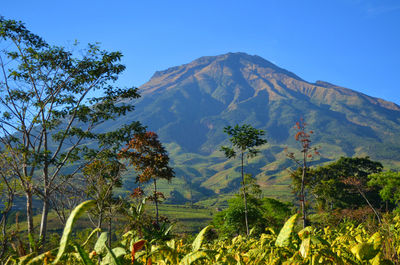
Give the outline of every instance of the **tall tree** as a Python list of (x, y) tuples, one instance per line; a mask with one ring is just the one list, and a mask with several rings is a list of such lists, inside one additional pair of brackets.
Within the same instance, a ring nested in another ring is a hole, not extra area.
[(300, 147), (301, 157), (302, 158), (298, 159), (293, 152), (288, 152), (287, 156), (294, 161), (301, 170), (300, 195), (300, 201), (302, 210), (302, 214), (303, 228), (307, 226), (307, 214), (306, 205), (305, 186), (307, 177), (307, 173), (309, 169), (308, 161), (312, 158), (314, 154), (318, 155), (319, 153), (316, 148), (311, 146), (311, 140), (310, 138), (314, 131), (307, 131), (307, 124), (302, 117), (298, 123), (297, 121), (294, 127), (296, 131), (295, 140), (300, 143)]
[[(96, 206), (92, 211), (97, 219), (96, 227), (101, 228), (105, 219), (109, 219), (109, 224), (111, 224), (112, 218), (115, 206), (118, 202), (113, 196), (113, 191), (117, 188), (122, 186), (122, 171), (125, 170), (124, 165), (117, 160), (113, 159), (107, 155), (94, 160), (83, 169), (83, 173), (86, 183), (87, 183), (85, 191), (87, 197), (96, 201)], [(109, 225), (109, 235), (108, 239), (111, 240), (111, 225)], [(112, 244), (109, 240), (109, 246)]]
[[(119, 52), (108, 52), (100, 49), (97, 45), (89, 44), (87, 49), (75, 53), (62, 47), (51, 46), (38, 36), (30, 32), (22, 23), (0, 17), (0, 39), (5, 50), (0, 52), (0, 140), (2, 145), (13, 151), (15, 164), (18, 164), (18, 175), (27, 200), (27, 213), (28, 233), (33, 239), (34, 231), (32, 209), (32, 198), (36, 193), (43, 202), (39, 236), (44, 243), (46, 238), (47, 224), (51, 194), (66, 180), (60, 178), (66, 165), (77, 161), (86, 156), (94, 156), (103, 149), (119, 148), (121, 142), (126, 142), (133, 134), (141, 129), (140, 123), (134, 122), (106, 133), (95, 131), (96, 126), (133, 110), (133, 106), (124, 104), (125, 100), (139, 97), (136, 88), (117, 88), (114, 83), (126, 67), (118, 63), (123, 55)], [(72, 181), (73, 177), (85, 164), (82, 163), (68, 172), (68, 181)]]
[(237, 125), (233, 126), (228, 126), (224, 128), (224, 132), (228, 134), (230, 137), (229, 141), (232, 143), (232, 147), (222, 146), (221, 149), (224, 153), (227, 158), (235, 158), (239, 154), (241, 161), (241, 175), (243, 192), (244, 204), (244, 210), (246, 229), (246, 234), (249, 235), (248, 215), (245, 177), (244, 172), (244, 158), (254, 157), (260, 151), (256, 147), (260, 146), (268, 142), (267, 140), (260, 138), (266, 133), (262, 130), (254, 129), (251, 125), (245, 124), (241, 126)]
[(12, 165), (10, 165), (10, 161), (6, 151), (2, 151), (0, 154), (0, 231), (0, 263), (3, 263), (3, 258), (8, 249), (8, 245), (10, 238), (10, 233), (7, 233), (7, 224), (8, 218), (13, 206), (14, 199), (18, 195), (17, 180), (13, 174)]
[(159, 213), (158, 206), (161, 193), (157, 191), (157, 179), (165, 179), (169, 181), (174, 177), (174, 171), (169, 165), (169, 156), (159, 140), (157, 134), (153, 132), (147, 132), (145, 133), (141, 133), (135, 134), (133, 138), (129, 142), (126, 148), (123, 148), (120, 153), (120, 157), (128, 159), (138, 173), (136, 180), (137, 183), (145, 183), (152, 180), (154, 185), (153, 196), (150, 197), (154, 201), (156, 210), (156, 223), (159, 224)]

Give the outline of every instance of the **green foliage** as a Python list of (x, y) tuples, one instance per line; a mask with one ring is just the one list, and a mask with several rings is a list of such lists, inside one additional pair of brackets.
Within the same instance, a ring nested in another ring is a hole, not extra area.
[[(400, 234), (397, 229), (400, 228), (400, 216), (390, 219), (387, 227), (394, 227), (396, 233), (391, 233), (389, 237), (385, 236), (386, 232), (386, 227), (380, 227), (378, 232), (371, 235), (364, 226), (347, 226), (345, 230), (327, 227), (320, 230), (309, 226), (297, 232), (296, 222), (299, 214), (295, 214), (287, 220), (277, 236), (271, 228), (257, 236), (246, 237), (238, 236), (230, 240), (221, 239), (212, 241), (206, 240), (206, 234), (211, 230), (211, 226), (205, 227), (192, 242), (185, 243), (181, 240), (174, 239), (157, 243), (140, 240), (134, 236), (135, 231), (130, 231), (123, 236), (123, 240), (116, 242), (118, 246), (111, 249), (106, 244), (107, 234), (103, 233), (94, 247), (95, 251), (89, 253), (85, 247), (72, 242), (73, 240), (62, 241), (59, 246), (66, 245), (62, 255), (57, 257), (54, 263), (63, 264), (81, 264), (88, 265), (97, 264), (123, 265), (132, 264), (136, 265), (161, 264), (169, 265), (176, 264), (186, 265), (191, 264), (222, 264), (226, 265), (249, 264), (342, 264), (362, 265), (367, 264), (375, 265), (398, 264), (398, 257), (400, 246)], [(55, 258), (56, 249), (37, 256), (33, 253), (27, 256), (19, 258), (9, 257), (7, 264), (19, 265), (26, 264), (47, 264)], [(86, 210), (94, 202), (88, 201), (79, 206), (73, 211), (71, 219), (76, 219), (78, 215)], [(393, 248), (398, 251), (396, 253), (390, 252)], [(67, 233), (71, 229), (65, 229)]]
[[(213, 223), (222, 235), (227, 237), (231, 237), (240, 234), (246, 234), (246, 227), (244, 213), (244, 202), (241, 196), (236, 196), (228, 201), (228, 208), (216, 214), (214, 218)], [(250, 228), (254, 227), (258, 225), (263, 221), (262, 214), (260, 208), (259, 201), (254, 198), (249, 198), (247, 202), (248, 217), (248, 223)]]
[[(369, 180), (368, 176), (371, 174), (381, 172), (383, 167), (381, 163), (372, 160), (368, 157), (360, 158), (341, 157), (338, 161), (331, 163), (327, 165), (318, 167), (315, 169), (309, 169), (306, 175), (305, 185), (315, 197), (318, 208), (325, 210), (329, 210), (341, 208), (355, 208), (367, 205), (367, 203), (360, 193), (363, 192), (371, 203), (376, 206), (380, 206), (381, 201), (379, 198), (378, 191), (374, 188), (370, 188), (367, 184)], [(301, 171), (297, 170), (292, 174), (293, 184), (296, 190), (300, 187)]]
[(267, 140), (260, 138), (266, 133), (262, 130), (254, 129), (251, 125), (245, 124), (241, 126), (237, 125), (233, 126), (228, 126), (224, 128), (224, 132), (232, 138), (229, 139), (233, 146), (235, 148), (231, 148), (222, 145), (221, 150), (226, 154), (224, 155), (228, 158), (236, 157), (237, 153), (238, 152), (233, 149), (236, 148), (241, 152), (249, 152), (246, 154), (250, 157), (255, 156), (258, 152), (257, 147), (267, 143)]
[(400, 198), (400, 172), (388, 171), (383, 172), (371, 174), (367, 177), (370, 179), (368, 183), (369, 186), (377, 186), (382, 189), (380, 189), (379, 193), (381, 197), (384, 201), (388, 201), (398, 205)]
[(281, 227), (281, 225), (292, 213), (293, 205), (289, 203), (285, 203), (281, 201), (271, 198), (262, 198), (261, 201), (261, 209), (263, 215), (263, 219), (266, 220), (265, 226), (267, 226), (277, 230)]
[[(281, 225), (291, 213), (291, 210), (288, 204), (283, 203), (277, 200), (270, 198), (262, 198), (262, 199), (250, 196), (248, 198), (248, 218), (249, 226), (253, 231), (253, 235), (259, 235), (268, 227), (275, 229), (279, 229)], [(246, 233), (245, 227), (243, 198), (240, 196), (236, 196), (228, 201), (228, 208), (218, 213), (214, 216), (213, 223), (218, 230), (221, 236), (224, 237), (230, 238), (237, 235)]]

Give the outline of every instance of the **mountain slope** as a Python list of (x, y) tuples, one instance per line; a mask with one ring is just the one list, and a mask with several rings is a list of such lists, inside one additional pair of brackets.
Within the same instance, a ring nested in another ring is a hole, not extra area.
[[(178, 177), (185, 180), (177, 181), (177, 189), (189, 197), (187, 190), (181, 188), (189, 186), (194, 187), (197, 198), (215, 193), (224, 193), (233, 191), (240, 185), (237, 160), (227, 161), (218, 150), (222, 144), (227, 144), (227, 138), (223, 131), (223, 126), (247, 123), (257, 128), (265, 130), (269, 144), (263, 147), (261, 155), (248, 162), (247, 171), (257, 175), (260, 184), (266, 189), (266, 193), (281, 196), (287, 193), (289, 180), (286, 168), (292, 165), (285, 157), (284, 147), (296, 147), (291, 127), (303, 116), (314, 132), (313, 143), (321, 147), (321, 157), (318, 162), (325, 162), (343, 156), (354, 156), (369, 155), (373, 159), (379, 160), (392, 167), (400, 167), (400, 141), (397, 136), (400, 135), (400, 107), (393, 103), (368, 96), (358, 92), (321, 81), (310, 83), (258, 56), (253, 56), (243, 53), (229, 53), (224, 55), (202, 57), (188, 64), (156, 72), (150, 80), (139, 88), (143, 97), (138, 101), (132, 102), (137, 108), (128, 118), (138, 120), (159, 134), (161, 139), (169, 148)], [(125, 119), (116, 121), (116, 124), (125, 123)]]

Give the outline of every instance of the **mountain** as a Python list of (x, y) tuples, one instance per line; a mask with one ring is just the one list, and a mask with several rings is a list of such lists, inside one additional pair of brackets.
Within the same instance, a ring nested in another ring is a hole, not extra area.
[(308, 82), (291, 72), (281, 68), (262, 58), (244, 53), (229, 53), (224, 55), (202, 57), (187, 64), (156, 72), (149, 81), (140, 87), (141, 99), (132, 102), (137, 108), (126, 118), (118, 120), (111, 126), (116, 126), (130, 120), (139, 120), (151, 130), (156, 131), (169, 150), (176, 173), (178, 177), (171, 186), (187, 198), (191, 188), (194, 198), (199, 199), (215, 194), (222, 194), (235, 191), (240, 186), (238, 161), (225, 159), (219, 149), (221, 145), (228, 144), (227, 137), (222, 131), (225, 126), (245, 123), (266, 131), (267, 145), (263, 146), (260, 155), (248, 161), (246, 171), (256, 175), (260, 184), (267, 194), (279, 197), (288, 196), (290, 181), (286, 169), (294, 164), (285, 155), (285, 147), (296, 148), (297, 144), (294, 139), (293, 125), (303, 116), (309, 128), (315, 132), (312, 138), (312, 143), (320, 148), (321, 156), (313, 163), (322, 163), (336, 159), (342, 156), (362, 156), (369, 155), (372, 159), (380, 161), (389, 167), (400, 168), (400, 107), (393, 103), (326, 82), (320, 81), (313, 83)]

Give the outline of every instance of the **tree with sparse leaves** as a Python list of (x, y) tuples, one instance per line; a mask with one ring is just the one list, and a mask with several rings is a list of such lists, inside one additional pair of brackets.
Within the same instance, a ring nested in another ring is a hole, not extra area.
[(307, 175), (309, 169), (308, 161), (315, 155), (320, 155), (316, 148), (311, 146), (311, 136), (313, 133), (313, 131), (307, 131), (307, 124), (302, 117), (298, 123), (297, 121), (294, 127), (296, 132), (295, 136), (295, 140), (300, 143), (300, 147), (301, 157), (302, 158), (298, 159), (293, 152), (287, 153), (287, 156), (296, 163), (296, 164), (301, 170), (300, 195), (300, 201), (302, 212), (303, 228), (307, 226), (307, 217), (306, 200), (305, 191)]
[(244, 211), (246, 230), (246, 234), (249, 235), (248, 212), (247, 205), (246, 186), (244, 170), (244, 158), (254, 157), (260, 151), (255, 148), (267, 143), (267, 140), (260, 138), (266, 133), (262, 130), (256, 129), (251, 126), (252, 125), (245, 124), (241, 126), (237, 125), (233, 126), (228, 126), (224, 128), (224, 132), (228, 134), (230, 137), (229, 141), (231, 142), (233, 147), (222, 146), (221, 149), (224, 153), (227, 158), (236, 158), (239, 154), (241, 161), (241, 175), (243, 192), (244, 206)]
[(149, 197), (155, 203), (156, 213), (156, 223), (158, 226), (159, 220), (159, 212), (158, 205), (163, 197), (162, 193), (157, 191), (157, 180), (162, 179), (170, 181), (174, 176), (174, 171), (169, 165), (169, 156), (159, 140), (157, 134), (153, 132), (137, 133), (128, 143), (127, 147), (123, 148), (119, 154), (120, 158), (128, 159), (138, 173), (136, 180), (137, 183), (146, 183), (152, 180), (154, 185), (153, 195)]
[(112, 159), (109, 155), (105, 154), (104, 156), (96, 159), (89, 164), (82, 170), (86, 184), (85, 193), (87, 197), (96, 201), (96, 205), (90, 213), (97, 219), (97, 223), (90, 216), (90, 219), (96, 227), (101, 229), (105, 219), (108, 219), (109, 223), (108, 230), (109, 228), (109, 247), (111, 244), (111, 226), (112, 218), (115, 213), (115, 206), (118, 206), (118, 200), (113, 197), (113, 191), (117, 188), (122, 186), (122, 173), (125, 169), (125, 166), (116, 159)]
[(11, 212), (15, 198), (19, 195), (18, 192), (18, 187), (17, 180), (14, 176), (12, 166), (10, 163), (10, 158), (8, 155), (7, 151), (3, 150), (0, 154), (0, 232), (0, 264), (4, 256), (7, 251), (8, 247), (8, 243), (11, 238), (10, 233), (7, 232), (8, 218)]
[[(61, 47), (51, 46), (40, 37), (32, 33), (20, 22), (0, 18), (0, 42), (2, 47), (7, 47), (0, 52), (0, 144), (9, 151), (13, 159), (12, 164), (26, 198), (26, 205), (28, 232), (30, 238), (34, 238), (33, 209), (32, 202), (35, 195), (42, 201), (42, 209), (39, 238), (43, 243), (46, 239), (47, 221), (51, 203), (50, 198), (54, 191), (66, 182), (70, 182), (85, 164), (82, 159), (87, 157), (89, 162), (99, 152), (104, 149), (116, 150), (134, 134), (142, 129), (140, 123), (134, 122), (102, 134), (96, 131), (96, 126), (133, 110), (133, 106), (125, 104), (126, 100), (139, 97), (136, 88), (118, 88), (114, 83), (126, 67), (119, 63), (123, 54), (119, 52), (110, 52), (100, 49), (97, 44), (89, 44), (87, 49), (74, 52)], [(63, 172), (67, 165), (79, 161), (80, 165), (67, 172)]]

